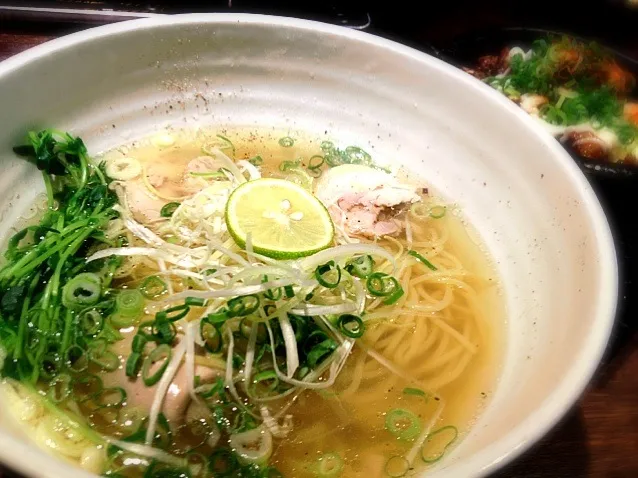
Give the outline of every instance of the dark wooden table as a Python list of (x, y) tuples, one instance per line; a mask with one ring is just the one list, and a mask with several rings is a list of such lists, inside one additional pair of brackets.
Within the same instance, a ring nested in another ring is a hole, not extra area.
[[(631, 284), (626, 292), (629, 297), (623, 301), (623, 308), (605, 359), (590, 387), (580, 402), (556, 429), (520, 459), (497, 474), (496, 478), (572, 478), (587, 477), (626, 478), (638, 477), (638, 317)], [(552, 2), (541, 0), (534, 3), (536, 9), (513, 7), (507, 3), (491, 2), (492, 8), (484, 8), (482, 2), (470, 2), (461, 0), (453, 12), (448, 11), (446, 17), (438, 16), (406, 17), (399, 4), (381, 15), (371, 8), (362, 11), (371, 14), (374, 31), (418, 47), (452, 36), (467, 29), (470, 24), (480, 22), (489, 25), (534, 25), (546, 28), (556, 27), (562, 29), (574, 24), (572, 15), (575, 11), (583, 16), (578, 33), (598, 37), (638, 58), (638, 12), (620, 10), (619, 1), (599, 2), (595, 5), (584, 2)], [(98, 24), (120, 19), (104, 17), (70, 17), (63, 15), (19, 15), (0, 11), (0, 60), (61, 35)], [(551, 17), (551, 22), (534, 20), (536, 14), (545, 10)], [(353, 2), (349, 11), (355, 12), (351, 18), (363, 18), (356, 13), (357, 2)], [(343, 15), (333, 12), (337, 23)], [(600, 20), (614, 14), (613, 20)], [(600, 29), (601, 24), (612, 28)], [(634, 221), (634, 217), (627, 217), (627, 221)]]

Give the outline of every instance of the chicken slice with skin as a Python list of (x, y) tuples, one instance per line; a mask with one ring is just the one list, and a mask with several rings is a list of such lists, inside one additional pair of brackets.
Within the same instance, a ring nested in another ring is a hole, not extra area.
[(420, 200), (416, 187), (402, 183), (392, 175), (383, 171), (362, 165), (341, 165), (325, 171), (316, 185), (315, 194), (323, 203), (326, 207), (337, 225), (342, 227), (346, 233), (371, 237), (396, 234), (401, 230), (403, 224), (393, 218), (394, 212), (404, 206)]
[[(126, 392), (128, 405), (147, 412), (151, 409), (157, 388), (157, 384), (147, 387), (140, 376), (132, 378), (125, 375), (125, 365), (126, 359), (131, 352), (131, 345), (134, 334), (128, 333), (123, 340), (116, 342), (113, 346), (113, 351), (122, 357), (122, 367), (104, 376), (104, 386), (122, 387)], [(171, 424), (178, 425), (184, 423), (188, 411), (193, 403), (188, 386), (188, 375), (186, 366), (183, 362), (178, 369), (169, 386), (163, 401), (161, 411)], [(193, 376), (198, 376), (200, 384), (214, 383), (218, 378), (224, 378), (225, 370), (196, 365)]]

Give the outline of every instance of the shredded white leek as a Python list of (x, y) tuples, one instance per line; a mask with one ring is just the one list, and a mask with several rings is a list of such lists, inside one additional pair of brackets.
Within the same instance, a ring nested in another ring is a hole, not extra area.
[(351, 313), (358, 309), (358, 304), (349, 301), (335, 305), (323, 305), (305, 304), (301, 307), (295, 307), (290, 312), (296, 315), (312, 317), (313, 316), (333, 315)]
[(279, 313), (279, 321), (284, 341), (286, 351), (287, 369), (287, 377), (292, 379), (292, 377), (299, 366), (299, 359), (295, 334), (287, 314), (285, 313)]
[(105, 438), (109, 443), (131, 453), (148, 458), (154, 459), (172, 466), (179, 467), (184, 467), (187, 465), (187, 461), (183, 459), (168, 453), (160, 449), (149, 446), (131, 442), (127, 442), (111, 438)]
[(220, 149), (216, 148), (210, 148), (205, 146), (202, 149), (203, 152), (208, 155), (221, 162), (226, 169), (233, 175), (233, 179), (240, 184), (247, 181), (233, 160), (223, 153)]
[(161, 410), (166, 394), (173, 379), (178, 370), (186, 350), (186, 344), (182, 341), (173, 351), (173, 355), (158, 384), (150, 410), (148, 428), (145, 437), (145, 445), (152, 445), (159, 414)]

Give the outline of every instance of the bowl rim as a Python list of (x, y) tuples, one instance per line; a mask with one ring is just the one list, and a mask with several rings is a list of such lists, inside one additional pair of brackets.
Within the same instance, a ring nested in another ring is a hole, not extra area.
[[(599, 257), (599, 278), (606, 286), (600, 293), (594, 324), (585, 340), (585, 344), (575, 357), (574, 364), (563, 379), (526, 419), (512, 427), (509, 432), (463, 462), (454, 462), (432, 471), (430, 476), (472, 476), (477, 478), (488, 475), (521, 455), (551, 430), (581, 397), (603, 358), (614, 325), (618, 299), (618, 264), (612, 233), (601, 205), (584, 175), (566, 151), (519, 108), (493, 89), (454, 66), (414, 48), (365, 32), (316, 21), (288, 17), (253, 14), (218, 13), (192, 13), (131, 20), (92, 28), (51, 40), (0, 62), (0, 88), (4, 77), (19, 69), (44, 57), (80, 44), (136, 30), (142, 30), (169, 25), (175, 28), (192, 24), (225, 24), (274, 26), (335, 36), (369, 46), (379, 47), (405, 58), (424, 64), (456, 79), (465, 87), (488, 98), (504, 114), (508, 114), (522, 122), (525, 128), (542, 143), (555, 163), (555, 168), (562, 168), (562, 173), (576, 186), (583, 198), (583, 207), (591, 223)], [(9, 434), (0, 429), (0, 457), (4, 463), (18, 471), (41, 477), (45, 465), (50, 476), (63, 476), (69, 472), (70, 466), (53, 457), (49, 458), (37, 447), (14, 440)], [(92, 476), (75, 467), (77, 476)]]

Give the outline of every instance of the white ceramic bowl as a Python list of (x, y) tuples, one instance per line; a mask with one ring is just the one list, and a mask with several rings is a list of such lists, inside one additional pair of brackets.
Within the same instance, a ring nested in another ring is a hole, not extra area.
[[(613, 324), (617, 294), (617, 271), (614, 247), (606, 219), (587, 181), (555, 140), (540, 131), (524, 113), (494, 91), (464, 73), (413, 49), (367, 34), (308, 21), (261, 16), (213, 14), (181, 16), (132, 21), (93, 29), (56, 40), (7, 60), (0, 67), (0, 200), (0, 236), (5, 236), (14, 219), (19, 216), (42, 187), (40, 174), (10, 153), (28, 128), (51, 126), (71, 130), (85, 138), (91, 152), (111, 147), (169, 124), (273, 125), (324, 133), (342, 143), (365, 144), (376, 156), (400, 161), (450, 199), (459, 204), (495, 258), (505, 286), (508, 314), (506, 356), (499, 384), (484, 414), (466, 439), (428, 477), (481, 477), (520, 454), (550, 429), (578, 399), (601, 358)], [(87, 475), (55, 460), (7, 430), (6, 418), (0, 434), (0, 461), (28, 475), (73, 478)]]

